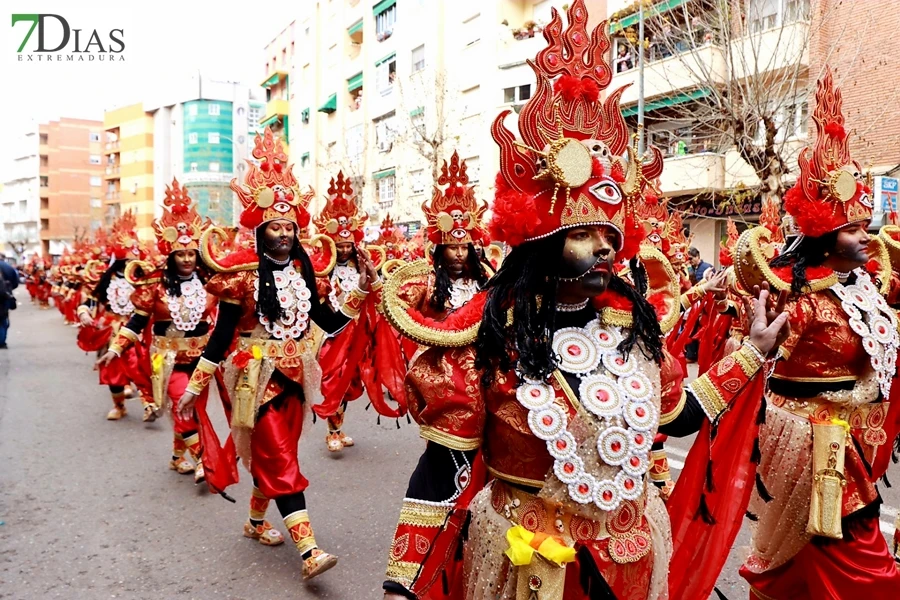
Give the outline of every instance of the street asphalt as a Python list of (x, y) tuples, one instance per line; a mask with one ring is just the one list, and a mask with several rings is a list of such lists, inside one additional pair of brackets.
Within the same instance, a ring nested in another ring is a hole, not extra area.
[[(363, 400), (350, 404), (345, 429), (357, 442), (337, 456), (326, 451), (324, 423), (307, 419), (299, 450), (301, 468), (311, 482), (306, 498), (319, 546), (340, 556), (339, 566), (310, 583), (302, 582), (300, 556), (290, 543), (271, 549), (241, 536), (250, 490), (250, 477), (241, 469), (242, 482), (227, 491), (238, 503), (229, 503), (168, 468), (172, 429), (167, 419), (143, 425), (139, 401), (128, 400), (129, 415), (120, 422), (106, 422), (105, 415), (111, 405), (107, 389), (98, 386), (92, 357), (75, 346), (76, 329), (65, 326), (57, 310), (40, 310), (28, 302), (26, 291), (19, 289), (19, 309), (12, 313), (8, 348), (0, 353), (0, 599), (185, 599), (271, 600), (290, 599), (378, 600), (387, 555), (407, 480), (424, 446), (415, 426), (383, 419), (380, 425)], [(737, 573), (750, 538), (745, 525), (719, 581), (719, 588), (729, 600), (747, 599), (747, 591)], [(887, 506), (882, 522), (890, 526), (900, 502), (900, 485), (884, 492)], [(674, 440), (669, 443), (674, 471), (680, 468), (690, 441)], [(273, 502), (267, 517), (284, 534), (284, 528)], [(221, 410), (213, 410), (221, 433), (226, 429)], [(893, 467), (893, 477), (900, 483), (900, 469)]]

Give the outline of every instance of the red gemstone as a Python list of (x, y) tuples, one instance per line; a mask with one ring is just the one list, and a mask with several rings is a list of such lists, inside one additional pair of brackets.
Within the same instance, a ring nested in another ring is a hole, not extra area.
[(635, 390), (640, 388), (640, 384), (639, 382), (635, 380), (636, 381), (632, 381), (631, 385), (632, 389), (636, 389)]
[(574, 464), (570, 462), (566, 462), (568, 463), (565, 463), (563, 468), (564, 472), (570, 474), (574, 472), (575, 468)]
[(610, 445), (611, 450), (615, 453), (618, 453), (622, 447), (620, 442), (618, 441), (613, 441)]
[(607, 333), (603, 332), (601, 332), (598, 337), (603, 341), (607, 341), (609, 337)]
[(543, 424), (548, 427), (552, 425), (553, 423), (553, 419), (550, 415), (545, 415), (542, 419)]
[(581, 348), (576, 345), (570, 345), (567, 349), (567, 350), (570, 355), (575, 357), (580, 356), (581, 352)]
[(581, 44), (583, 40), (583, 36), (579, 33), (575, 33), (575, 35), (573, 35), (573, 41), (577, 44)]
[(533, 388), (530, 393), (533, 398), (539, 398), (541, 394), (540, 390), (536, 388)]
[(551, 66), (555, 66), (557, 63), (557, 58), (555, 54), (551, 54), (547, 56), (547, 60), (548, 62)]
[(603, 492), (602, 496), (604, 501), (609, 502), (611, 501), (613, 496), (611, 491), (607, 490)]
[(635, 485), (634, 481), (631, 479), (626, 479), (624, 483), (624, 487), (629, 490), (633, 489)]
[(635, 410), (635, 414), (639, 417), (644, 417), (646, 414), (645, 408), (639, 407)]
[(587, 494), (590, 490), (590, 488), (585, 484), (580, 484), (578, 487), (579, 492), (584, 495), (585, 494)]
[(635, 443), (639, 445), (642, 445), (644, 441), (643, 435), (639, 434), (638, 433), (635, 437)]
[(632, 457), (630, 460), (630, 464), (634, 467), (638, 467), (640, 464), (640, 459), (636, 457)]
[(606, 403), (609, 399), (609, 393), (605, 390), (601, 389), (596, 392), (595, 396), (598, 401), (602, 403)]
[(615, 360), (615, 361), (617, 365), (621, 366), (625, 364), (625, 360), (620, 357)]
[(563, 439), (561, 439), (556, 441), (556, 445), (559, 450), (565, 450), (567, 446), (567, 442)]

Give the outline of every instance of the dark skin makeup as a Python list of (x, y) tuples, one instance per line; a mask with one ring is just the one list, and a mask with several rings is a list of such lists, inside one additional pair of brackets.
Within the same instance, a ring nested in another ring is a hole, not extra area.
[(871, 240), (867, 230), (869, 222), (865, 221), (858, 223), (853, 223), (839, 230), (834, 249), (824, 263), (827, 267), (840, 272), (847, 272), (866, 264), (869, 259), (867, 248)]
[(619, 233), (610, 226), (583, 226), (567, 230), (560, 268), (560, 280), (557, 293), (557, 302), (575, 304), (604, 292), (612, 276), (616, 250), (619, 245)]
[(353, 257), (354, 245), (352, 242), (340, 242), (336, 244), (336, 259), (339, 264), (345, 264)]
[(443, 250), (443, 254), (444, 264), (452, 280), (457, 280), (466, 275), (469, 250), (468, 244), (448, 244)]
[(266, 251), (270, 257), (278, 261), (283, 261), (288, 258), (296, 236), (296, 226), (292, 221), (284, 220), (274, 220), (266, 224), (264, 232), (264, 242), (266, 247)]

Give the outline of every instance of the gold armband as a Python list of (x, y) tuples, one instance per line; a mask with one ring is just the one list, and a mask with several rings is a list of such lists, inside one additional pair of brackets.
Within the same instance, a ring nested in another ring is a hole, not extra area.
[(122, 352), (129, 347), (132, 343), (136, 343), (138, 340), (138, 335), (125, 327), (119, 328), (119, 330), (114, 340), (109, 347), (109, 350), (115, 353), (116, 355), (121, 356)]
[(368, 292), (361, 290), (357, 287), (350, 292), (340, 310), (343, 314), (352, 319), (356, 319), (361, 312), (365, 301), (368, 296)]
[(195, 395), (199, 395), (208, 385), (214, 373), (218, 367), (218, 365), (202, 357), (192, 374), (188, 385), (186, 389)]

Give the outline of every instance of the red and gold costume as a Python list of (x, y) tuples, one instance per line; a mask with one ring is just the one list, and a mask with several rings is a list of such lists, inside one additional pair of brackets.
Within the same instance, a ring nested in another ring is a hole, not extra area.
[[(557, 304), (552, 346), (560, 365), (546, 379), (529, 379), (517, 368), (490, 367), (491, 383), (483, 386), (484, 369), (475, 367), (476, 339), (490, 292), (480, 291), (467, 305), (439, 320), (396, 298), (403, 288), (402, 269), (389, 278), (385, 286), (386, 313), (403, 333), (430, 347), (414, 358), (407, 377), (408, 403), (428, 446), (410, 482), (390, 552), (385, 590), (411, 598), (470, 600), (585, 600), (599, 596), (630, 600), (665, 598), (672, 545), (667, 514), (649, 475), (651, 444), (658, 429), (684, 436), (702, 426), (708, 444), (710, 421), (719, 419), (736, 397), (757, 386), (764, 357), (746, 345), (684, 391), (679, 365), (665, 355), (658, 363), (637, 349), (624, 354), (619, 348), (634, 327), (633, 301), (612, 289), (572, 309)], [(628, 133), (618, 107), (621, 90), (609, 94), (605, 104), (597, 99), (611, 79), (605, 21), (589, 34), (584, 0), (576, 0), (571, 6), (566, 30), (556, 10), (544, 33), (549, 43), (530, 64), (538, 77), (536, 92), (518, 115), (522, 144), (502, 125), (506, 112), (495, 120), (492, 132), (502, 151), (491, 229), (493, 237), (515, 247), (580, 227), (603, 225), (620, 233), (616, 258), (627, 260), (638, 253), (643, 230), (634, 217), (635, 204), (642, 202), (646, 179), (659, 176), (663, 158), (656, 148), (644, 164), (628, 145)], [(678, 283), (669, 263), (650, 248), (667, 280), (654, 279), (646, 296), (664, 323), (678, 314)], [(706, 465), (683, 484), (698, 494), (674, 506), (692, 514), (707, 503), (700, 490)], [(693, 532), (691, 517), (678, 524)], [(692, 544), (675, 552), (694, 551)], [(709, 447), (699, 448), (708, 459)]]
[[(78, 307), (78, 315), (87, 314), (92, 321), (91, 325), (81, 327), (78, 338), (78, 346), (84, 351), (96, 351), (100, 357), (108, 350), (109, 342), (130, 319), (136, 308), (130, 299), (135, 287), (125, 279), (124, 266), (128, 261), (142, 259), (142, 255), (134, 228), (136, 223), (133, 213), (127, 212), (114, 223), (107, 252), (115, 261), (102, 276), (88, 279), (96, 282), (89, 297)], [(110, 387), (113, 405), (107, 416), (108, 420), (118, 420), (127, 414), (124, 403), (125, 397), (125, 388), (134, 383), (140, 393), (146, 421), (153, 410), (153, 400), (149, 359), (146, 346), (139, 340), (107, 364), (98, 365), (99, 383)], [(100, 266), (96, 264), (85, 267), (90, 271)], [(122, 265), (122, 271), (115, 271), (117, 265)]]
[[(190, 376), (207, 342), (216, 304), (215, 298), (206, 293), (203, 282), (196, 271), (183, 279), (163, 260), (164, 266), (158, 270), (153, 263), (132, 262), (126, 269), (125, 278), (136, 287), (130, 301), (136, 307), (128, 323), (120, 329), (109, 349), (118, 356), (138, 340), (148, 327), (152, 328), (152, 340), (149, 346), (154, 417), (168, 406), (171, 410), (174, 429), (173, 453), (170, 468), (181, 473), (195, 473), (195, 482), (200, 483), (205, 477), (201, 456), (202, 449), (196, 417), (182, 418), (176, 409), (178, 401), (184, 393)], [(166, 189), (162, 216), (152, 224), (159, 249), (165, 257), (177, 251), (198, 251), (200, 236), (209, 223), (205, 223), (191, 204), (191, 199), (177, 181)], [(205, 389), (198, 400), (202, 408), (208, 399)], [(184, 456), (187, 451), (197, 465), (191, 463)], [(177, 291), (169, 288), (176, 285)]]
[[(211, 245), (212, 235), (226, 236), (224, 232), (212, 227), (201, 240), (201, 254), (206, 264), (216, 272), (207, 285), (207, 292), (219, 299), (219, 314), (216, 326), (186, 389), (198, 396), (206, 387), (222, 361), (222, 377), (230, 409), (231, 432), (234, 443), (220, 447), (213, 431), (203, 442), (206, 451), (222, 455), (221, 465), (229, 465), (228, 454), (236, 450), (262, 496), (276, 501), (290, 535), (303, 556), (304, 577), (313, 577), (336, 564), (337, 558), (318, 549), (312, 532), (303, 493), (309, 483), (300, 470), (297, 447), (303, 427), (303, 402), (315, 397), (320, 388), (314, 344), (309, 330), (313, 321), (327, 333), (337, 333), (359, 314), (369, 292), (353, 289), (337, 313), (319, 304), (313, 267), (296, 239), (289, 258), (282, 263), (268, 257), (261, 247), (257, 251), (237, 250), (222, 259)], [(268, 128), (256, 137), (253, 154), (260, 166), (249, 161), (245, 183), (231, 182), (244, 207), (240, 223), (260, 236), (270, 221), (291, 221), (298, 232), (309, 224), (308, 204), (312, 193), (301, 194), (281, 142)], [(274, 285), (281, 315), (276, 321), (256, 311), (262, 288)], [(237, 472), (231, 472), (216, 487), (220, 489), (236, 480)]]
[[(842, 276), (825, 266), (806, 267), (807, 287), (788, 301), (791, 331), (768, 382), (763, 423), (759, 428), (757, 485), (748, 507), (756, 522), (749, 557), (740, 571), (757, 597), (780, 600), (810, 598), (893, 597), (900, 588), (900, 574), (879, 528), (877, 479), (884, 474), (898, 430), (896, 360), (900, 342), (896, 312), (884, 297), (892, 285), (886, 250), (880, 239), (872, 239), (873, 262)], [(800, 154), (798, 183), (785, 196), (784, 205), (805, 237), (818, 237), (856, 223), (868, 224), (872, 214), (870, 190), (860, 175), (860, 166), (851, 159), (841, 106), (841, 93), (835, 86), (830, 71), (818, 82), (813, 117), (817, 133), (815, 144)], [(792, 266), (769, 267), (764, 244), (769, 236), (765, 227), (743, 233), (735, 252), (735, 269), (745, 289), (764, 280), (778, 290), (791, 290)]]
[[(360, 317), (350, 324), (338, 335), (325, 340), (319, 353), (319, 364), (322, 370), (322, 395), (325, 401), (315, 408), (317, 415), (326, 418), (328, 429), (326, 443), (329, 450), (335, 452), (354, 445), (353, 439), (342, 430), (347, 402), (360, 398), (364, 391), (379, 415), (396, 418), (404, 414), (405, 399), (402, 385), (405, 369), (396, 334), (377, 310), (381, 288), (379, 283), (362, 307)], [(356, 197), (349, 180), (340, 172), (330, 182), (327, 201), (321, 212), (313, 221), (317, 231), (331, 240), (335, 248), (337, 244), (348, 243), (354, 246), (353, 256), (344, 263), (332, 261), (317, 278), (319, 297), (328, 310), (337, 313), (358, 286), (361, 273), (355, 254), (365, 251), (378, 269), (385, 263), (386, 250), (376, 245), (363, 246), (363, 227), (369, 216), (358, 210)], [(387, 404), (384, 394), (385, 387), (402, 406), (395, 410)]]

